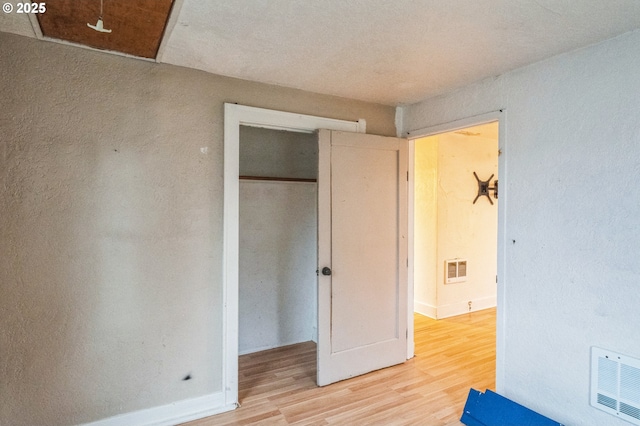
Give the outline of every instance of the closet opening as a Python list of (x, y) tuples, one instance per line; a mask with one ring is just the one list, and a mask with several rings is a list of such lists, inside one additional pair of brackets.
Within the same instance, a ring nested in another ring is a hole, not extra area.
[(316, 275), (317, 251), (317, 183), (318, 157), (317, 134), (305, 133), (246, 126), (240, 126), (239, 151), (239, 290), (238, 320), (239, 390), (242, 401), (243, 380), (252, 380), (252, 386), (256, 386), (255, 365), (262, 362), (265, 367), (269, 361), (288, 351), (298, 355), (283, 358), (288, 367), (297, 362), (316, 362), (317, 324), (317, 279)]

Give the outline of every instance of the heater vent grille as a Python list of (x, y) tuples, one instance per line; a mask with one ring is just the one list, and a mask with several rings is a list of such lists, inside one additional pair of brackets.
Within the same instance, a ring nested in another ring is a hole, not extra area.
[(445, 260), (445, 284), (453, 283), (462, 282), (466, 281), (467, 277), (467, 259), (455, 259), (451, 260)]
[(639, 420), (640, 420), (640, 408), (629, 405), (624, 403), (620, 403), (620, 412), (627, 415)]
[(601, 404), (614, 410), (618, 409), (617, 408), (617, 400), (614, 399), (601, 394), (597, 394), (597, 400), (598, 404)]
[(640, 426), (640, 360), (592, 346), (591, 355), (591, 405), (596, 408)]

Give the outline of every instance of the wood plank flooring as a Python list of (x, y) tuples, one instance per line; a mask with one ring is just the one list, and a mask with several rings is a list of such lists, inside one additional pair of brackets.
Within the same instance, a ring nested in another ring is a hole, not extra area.
[(403, 364), (323, 387), (316, 387), (316, 345), (311, 342), (241, 356), (239, 360), (239, 399), (242, 406), (236, 410), (184, 424), (189, 426), (256, 425), (410, 425), (445, 426), (462, 425), (459, 420), (470, 387), (480, 390), (495, 389), (495, 309), (489, 309), (436, 321), (418, 314), (414, 315), (416, 356)]

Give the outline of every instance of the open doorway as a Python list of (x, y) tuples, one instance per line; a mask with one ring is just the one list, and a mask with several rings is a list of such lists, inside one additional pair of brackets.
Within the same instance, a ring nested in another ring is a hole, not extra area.
[[(470, 368), (464, 360), (456, 368), (464, 373), (477, 386), (496, 389), (496, 307), (498, 303), (498, 278), (499, 136), (499, 122), (492, 122), (461, 128), (413, 140), (413, 190), (412, 273), (414, 290), (415, 354), (430, 369), (438, 369), (442, 361), (474, 359), (475, 365)], [(485, 190), (480, 192), (481, 182)]]
[[(498, 176), (498, 121), (421, 138), (414, 141), (414, 268), (414, 311), (435, 319), (440, 319), (478, 310), (495, 307), (497, 303), (497, 290)], [(487, 195), (479, 195), (479, 181), (486, 181)]]

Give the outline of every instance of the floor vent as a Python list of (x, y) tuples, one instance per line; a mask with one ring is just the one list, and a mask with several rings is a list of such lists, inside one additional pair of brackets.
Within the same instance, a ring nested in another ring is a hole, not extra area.
[(592, 346), (591, 355), (591, 405), (594, 407), (637, 425), (640, 425), (640, 360)]

